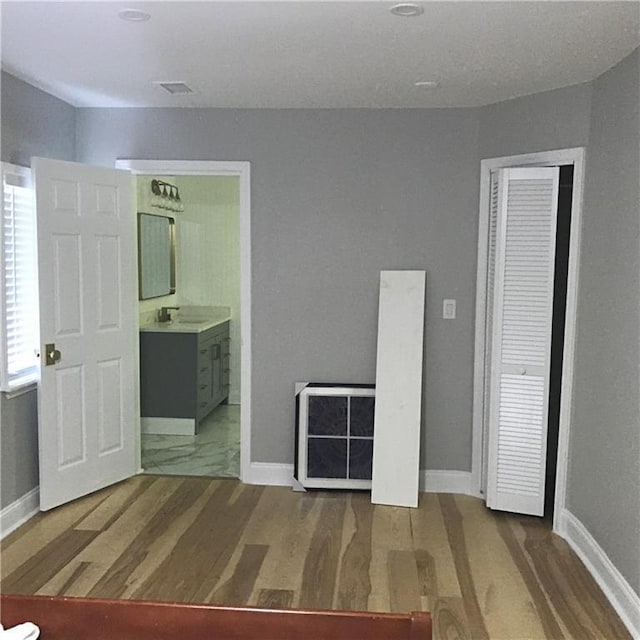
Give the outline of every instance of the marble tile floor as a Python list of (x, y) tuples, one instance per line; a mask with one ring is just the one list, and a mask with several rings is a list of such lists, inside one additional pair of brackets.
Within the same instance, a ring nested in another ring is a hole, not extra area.
[(239, 477), (240, 465), (240, 405), (219, 405), (201, 424), (198, 433), (194, 436), (164, 435), (142, 434), (142, 465), (146, 474), (202, 476), (219, 477)]

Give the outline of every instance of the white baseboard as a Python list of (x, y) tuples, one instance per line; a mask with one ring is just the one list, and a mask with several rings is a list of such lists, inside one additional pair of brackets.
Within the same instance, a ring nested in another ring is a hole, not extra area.
[[(478, 492), (472, 489), (472, 476), (471, 472), (434, 470), (420, 470), (420, 490), (428, 492), (455, 493), (478, 496)], [(293, 464), (251, 462), (249, 477), (241, 479), (248, 484), (255, 484), (285, 486), (291, 486), (293, 478)]]
[(420, 470), (420, 490), (424, 492), (447, 493), (454, 493), (480, 497), (478, 491), (473, 489), (472, 476), (471, 472), (451, 470)]
[(5, 537), (38, 513), (39, 509), (39, 487), (36, 487), (0, 511), (0, 539)]
[(579, 519), (566, 509), (563, 509), (560, 515), (558, 533), (564, 538), (579, 557), (592, 575), (628, 629), (633, 638), (640, 639), (640, 598), (613, 564), (607, 555)]
[(146, 434), (173, 435), (186, 435), (194, 436), (196, 432), (196, 424), (195, 419), (187, 418), (146, 417), (140, 418), (141, 433)]
[(251, 462), (248, 477), (243, 477), (242, 481), (247, 484), (286, 486), (292, 486), (294, 464), (271, 463)]

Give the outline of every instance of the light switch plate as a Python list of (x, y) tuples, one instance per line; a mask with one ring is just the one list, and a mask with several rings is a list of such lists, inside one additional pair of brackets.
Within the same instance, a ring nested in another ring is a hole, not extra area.
[(442, 315), (443, 319), (456, 319), (456, 299), (444, 299), (443, 302)]

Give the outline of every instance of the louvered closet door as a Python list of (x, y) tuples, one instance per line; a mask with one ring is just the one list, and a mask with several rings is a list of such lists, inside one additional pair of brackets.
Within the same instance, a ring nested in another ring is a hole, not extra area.
[(559, 168), (505, 168), (498, 173), (497, 227), (493, 301), (491, 353), (491, 382), (489, 404), (489, 457), (487, 491), (487, 504), (490, 508), (543, 516), (544, 506), (547, 429), (557, 206)]

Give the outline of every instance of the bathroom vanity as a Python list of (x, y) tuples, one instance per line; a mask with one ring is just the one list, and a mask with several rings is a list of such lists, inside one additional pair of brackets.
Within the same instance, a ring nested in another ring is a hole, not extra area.
[(143, 433), (195, 435), (199, 423), (218, 405), (228, 399), (229, 391), (230, 350), (229, 321), (228, 313), (204, 319), (180, 319), (166, 323), (152, 322), (140, 327), (140, 377), (142, 429)]

